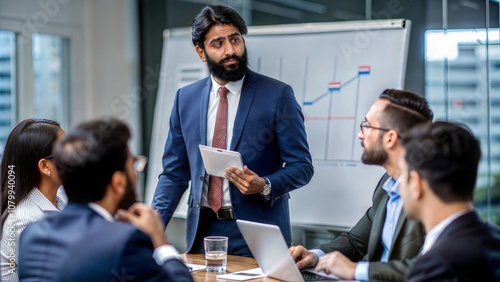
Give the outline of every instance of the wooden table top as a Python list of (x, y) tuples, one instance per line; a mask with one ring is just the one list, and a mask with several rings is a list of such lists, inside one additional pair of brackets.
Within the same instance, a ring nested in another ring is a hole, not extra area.
[[(250, 269), (259, 267), (254, 258), (244, 257), (238, 256), (228, 255), (227, 264), (225, 273), (230, 273)], [(221, 273), (207, 272), (203, 270), (201, 271), (192, 272), (192, 276), (195, 282), (225, 281), (235, 281), (233, 280), (228, 280), (216, 279), (216, 275)], [(205, 261), (204, 254), (181, 254), (182, 260), (186, 263), (205, 265)], [(270, 282), (281, 281), (268, 277), (263, 278), (258, 278), (244, 281), (249, 281), (253, 282), (260, 281)]]

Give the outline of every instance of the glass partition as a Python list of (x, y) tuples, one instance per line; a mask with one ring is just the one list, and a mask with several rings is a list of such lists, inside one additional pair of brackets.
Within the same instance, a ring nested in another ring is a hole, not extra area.
[(35, 117), (52, 119), (60, 123), (63, 128), (67, 128), (65, 123), (68, 119), (67, 109), (69, 108), (68, 97), (70, 97), (68, 83), (68, 60), (66, 42), (64, 38), (57, 36), (42, 34), (35, 34), (33, 37), (33, 46), (32, 50), (33, 62), (34, 84), (34, 113)]
[(15, 81), (16, 70), (15, 33), (8, 31), (0, 30), (0, 159), (4, 149), (4, 145), (15, 119), (15, 105), (14, 100), (16, 96), (15, 93), (16, 88)]

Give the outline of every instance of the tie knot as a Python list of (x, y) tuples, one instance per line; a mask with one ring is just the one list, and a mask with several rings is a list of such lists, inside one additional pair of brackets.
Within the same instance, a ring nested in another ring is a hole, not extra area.
[(218, 93), (220, 97), (226, 98), (226, 96), (229, 92), (229, 90), (225, 87), (221, 87), (218, 89)]

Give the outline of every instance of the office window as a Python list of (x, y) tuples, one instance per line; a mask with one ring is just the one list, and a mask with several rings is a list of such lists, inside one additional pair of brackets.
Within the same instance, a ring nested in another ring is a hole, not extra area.
[(58, 122), (65, 128), (69, 124), (67, 111), (69, 103), (68, 99), (69, 95), (68, 78), (68, 55), (67, 40), (61, 37), (57, 36), (41, 34), (35, 34), (33, 37), (33, 43), (32, 54), (33, 58), (34, 88), (34, 116), (38, 118), (46, 118), (54, 120)]
[(466, 124), (481, 142), (482, 155), (474, 201), (475, 207), (482, 217), (500, 225), (500, 137), (500, 126), (498, 113), (500, 112), (500, 55), (500, 28), (490, 28), (487, 33), (486, 29), (452, 30), (434, 30), (426, 32), (425, 67), (425, 94), (435, 114), (435, 120), (449, 120)]
[(14, 105), (15, 91), (15, 76), (16, 72), (15, 55), (15, 33), (13, 32), (0, 30), (0, 158), (2, 156), (6, 140), (15, 119), (15, 109)]

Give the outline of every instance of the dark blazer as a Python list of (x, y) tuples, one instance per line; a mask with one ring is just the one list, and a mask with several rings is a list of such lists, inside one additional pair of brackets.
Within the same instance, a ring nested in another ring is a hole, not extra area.
[(407, 281), (500, 281), (500, 227), (483, 222), (479, 217), (476, 212), (470, 212), (459, 217), (452, 222), (445, 228), (432, 247), (429, 251), (415, 261), (408, 274)]
[(72, 282), (125, 281), (192, 281), (189, 271), (181, 261), (176, 259), (169, 259), (160, 267), (152, 257), (154, 250), (151, 240), (147, 235), (130, 224), (118, 222), (109, 222), (86, 205), (82, 205), (70, 203), (62, 212), (49, 216), (28, 226), (21, 235), (19, 259), (19, 273), (20, 281)]
[(342, 234), (331, 242), (318, 246), (323, 252), (328, 253), (335, 251), (339, 251), (353, 261), (369, 261), (369, 280), (394, 281), (403, 281), (405, 273), (411, 263), (411, 259), (417, 256), (423, 244), (424, 238), (424, 228), (420, 223), (408, 219), (403, 208), (399, 217), (389, 255), (389, 262), (385, 263), (380, 262), (381, 256), (383, 251), (382, 238), (382, 234), (386, 213), (386, 205), (389, 198), (386, 191), (382, 187), (389, 177), (386, 172), (378, 184), (373, 195), (372, 201), (372, 205), (365, 214), (350, 231)]
[[(278, 225), (288, 244), (291, 245), (291, 236), (289, 212), (289, 192), (308, 183), (313, 176), (313, 168), (308, 146), (302, 111), (294, 96), (293, 90), (290, 86), (279, 81), (248, 70), (243, 83), (241, 95), (233, 129), (233, 135), (230, 150), (241, 152), (243, 164), (262, 177), (267, 177), (272, 184), (271, 200), (267, 202), (261, 194), (244, 195), (230, 182), (229, 189), (232, 207), (236, 218)], [(170, 118), (170, 126), (163, 157), (163, 171), (160, 175), (154, 196), (153, 205), (160, 213), (165, 224), (169, 222), (183, 194), (191, 181), (188, 202), (186, 250), (190, 252), (197, 230), (204, 182), (207, 178), (198, 145), (207, 143), (207, 113), (212, 80), (208, 77), (177, 90)]]

